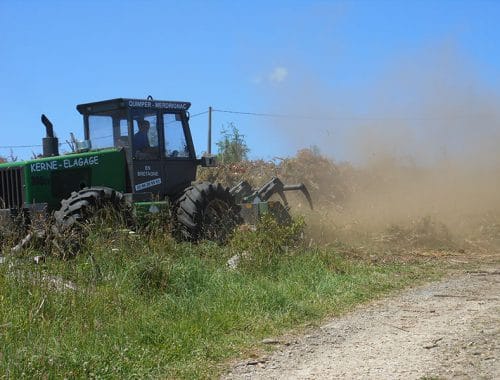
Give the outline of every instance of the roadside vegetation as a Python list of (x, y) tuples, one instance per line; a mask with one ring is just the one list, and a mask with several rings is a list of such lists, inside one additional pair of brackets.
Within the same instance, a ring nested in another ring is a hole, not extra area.
[[(299, 331), (328, 317), (345, 312), (357, 305), (402, 288), (439, 277), (451, 266), (462, 266), (478, 260), (500, 244), (500, 219), (493, 209), (470, 218), (451, 229), (453, 217), (445, 225), (439, 218), (446, 214), (435, 208), (432, 215), (425, 214), (428, 203), (420, 203), (415, 196), (407, 205), (416, 207), (418, 213), (393, 200), (410, 192), (400, 184), (425, 177), (419, 168), (391, 164), (388, 169), (358, 169), (347, 163), (335, 163), (315, 149), (303, 149), (294, 157), (265, 162), (247, 160), (249, 150), (235, 125), (229, 125), (218, 144), (221, 167), (201, 169), (199, 179), (231, 185), (243, 179), (258, 187), (275, 175), (287, 183), (304, 182), (311, 193), (317, 210), (309, 211), (302, 196), (289, 196), (296, 216), (291, 225), (280, 226), (272, 218), (265, 218), (256, 226), (242, 226), (224, 247), (207, 241), (199, 244), (178, 243), (172, 237), (168, 212), (131, 231), (122, 223), (101, 218), (86, 226), (80, 253), (73, 258), (46, 255), (46, 245), (32, 246), (20, 254), (0, 257), (0, 378), (213, 378), (219, 375), (233, 358), (258, 356), (266, 347), (261, 340)], [(9, 248), (20, 238), (0, 231), (0, 247)]]
[[(310, 248), (303, 238), (303, 222), (299, 220), (287, 227), (279, 226), (271, 219), (266, 219), (253, 231), (238, 231), (227, 246), (222, 247), (208, 242), (197, 245), (175, 243), (167, 231), (159, 229), (131, 233), (119, 226), (108, 229), (94, 226), (82, 253), (74, 259), (65, 261), (49, 257), (39, 265), (32, 264), (33, 251), (27, 252), (22, 258), (5, 262), (0, 269), (0, 378), (203, 378), (216, 376), (223, 368), (220, 363), (258, 348), (261, 340), (347, 310), (357, 304), (424, 279), (432, 278), (440, 272), (428, 265), (374, 264), (368, 260), (352, 259), (330, 247)], [(236, 255), (240, 260), (233, 270), (227, 266), (228, 259)]]

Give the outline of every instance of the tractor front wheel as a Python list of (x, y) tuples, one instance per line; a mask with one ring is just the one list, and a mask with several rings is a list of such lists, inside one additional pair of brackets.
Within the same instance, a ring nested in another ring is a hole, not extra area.
[(209, 182), (200, 182), (187, 188), (179, 199), (176, 204), (176, 235), (180, 240), (196, 242), (203, 240), (208, 240), (215, 241), (219, 243), (225, 243), (240, 222), (239, 209), (228, 189), (219, 184), (213, 184)]

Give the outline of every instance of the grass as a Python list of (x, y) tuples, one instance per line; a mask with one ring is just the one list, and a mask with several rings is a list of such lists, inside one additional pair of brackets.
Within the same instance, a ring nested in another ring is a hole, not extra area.
[[(212, 378), (221, 373), (223, 362), (258, 348), (261, 340), (347, 310), (358, 304), (439, 274), (435, 267), (416, 264), (375, 264), (359, 260), (354, 261), (330, 248), (306, 248), (298, 237), (302, 227), (300, 222), (290, 227), (278, 227), (270, 219), (254, 232), (238, 233), (225, 248), (207, 242), (199, 245), (179, 244), (162, 233), (133, 235), (110, 231), (93, 232), (85, 251), (73, 260), (65, 261), (50, 257), (43, 265), (33, 265), (27, 257), (10, 265), (0, 265), (0, 378)], [(242, 254), (238, 270), (230, 270), (225, 263), (234, 254)], [(60, 278), (75, 284), (78, 290), (61, 290), (53, 278)]]

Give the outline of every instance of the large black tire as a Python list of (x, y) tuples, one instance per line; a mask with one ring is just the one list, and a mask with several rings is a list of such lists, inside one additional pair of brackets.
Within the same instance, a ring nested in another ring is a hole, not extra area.
[(86, 237), (86, 233), (85, 224), (101, 211), (107, 211), (118, 212), (123, 218), (127, 218), (128, 211), (123, 194), (107, 187), (90, 187), (77, 192), (73, 192), (70, 197), (62, 201), (60, 210), (56, 211), (54, 214), (55, 223), (52, 230), (54, 235), (53, 242), (57, 252), (64, 257), (75, 255), (81, 247), (81, 243)]
[(215, 241), (219, 243), (225, 243), (231, 235), (237, 225), (241, 222), (239, 214), (240, 207), (236, 205), (233, 197), (230, 193), (228, 188), (224, 187), (220, 184), (213, 184), (209, 182), (201, 182), (188, 187), (176, 203), (176, 236), (179, 240), (197, 242), (204, 240), (208, 240)]

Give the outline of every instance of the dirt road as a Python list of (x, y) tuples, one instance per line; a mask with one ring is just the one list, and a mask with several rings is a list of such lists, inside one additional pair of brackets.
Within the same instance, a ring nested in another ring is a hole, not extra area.
[(500, 268), (498, 265), (483, 271), (472, 271), (435, 283), (413, 289), (388, 299), (381, 300), (336, 319), (303, 337), (280, 341), (278, 350), (270, 356), (237, 364), (225, 378), (230, 379), (417, 379), (425, 378), (500, 379)]

